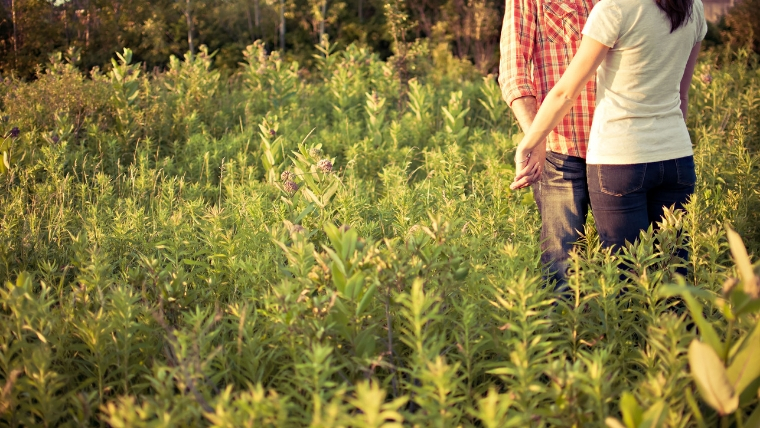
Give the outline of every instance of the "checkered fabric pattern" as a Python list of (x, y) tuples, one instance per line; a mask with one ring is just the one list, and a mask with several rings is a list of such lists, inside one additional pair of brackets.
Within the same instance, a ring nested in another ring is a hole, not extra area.
[[(535, 97), (539, 106), (552, 87), (558, 82), (580, 45), (581, 31), (592, 8), (599, 0), (507, 0), (501, 36), (501, 53), (499, 82), (504, 100), (511, 105), (515, 99), (528, 96)], [(558, 153), (585, 158), (595, 104), (596, 81), (592, 79), (586, 86), (570, 111), (547, 138), (547, 149)]]

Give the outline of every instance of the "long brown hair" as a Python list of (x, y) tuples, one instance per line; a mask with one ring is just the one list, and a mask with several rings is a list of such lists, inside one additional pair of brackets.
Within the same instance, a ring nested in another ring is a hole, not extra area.
[(691, 18), (693, 2), (693, 0), (654, 0), (658, 6), (668, 17), (671, 23), (671, 33), (686, 23), (687, 20)]

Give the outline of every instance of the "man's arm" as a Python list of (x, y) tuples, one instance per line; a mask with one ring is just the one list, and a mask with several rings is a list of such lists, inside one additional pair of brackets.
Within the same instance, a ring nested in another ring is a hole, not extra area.
[(511, 107), (520, 127), (524, 133), (527, 133), (534, 119), (537, 112), (537, 102), (535, 97), (529, 96), (521, 97), (513, 100)]
[(515, 100), (526, 97), (533, 99), (533, 116), (536, 112), (535, 104), (536, 90), (530, 73), (530, 69), (533, 59), (533, 52), (537, 33), (535, 0), (506, 0), (505, 14), (501, 34), (500, 47), (499, 82), (504, 100), (512, 107), (523, 131), (528, 132), (525, 123), (531, 122), (532, 117), (526, 122), (520, 118), (525, 118), (521, 104), (526, 101), (519, 102), (515, 106)]
[[(537, 112), (536, 90), (531, 74), (531, 68), (533, 61), (533, 53), (537, 37), (537, 27), (536, 0), (506, 0), (505, 14), (502, 27), (500, 49), (501, 54), (499, 80), (503, 98), (510, 106), (523, 132), (527, 134)], [(525, 178), (526, 184), (535, 181), (540, 175), (540, 170), (536, 170), (535, 173)], [(535, 157), (534, 161), (543, 165), (544, 155)], [(520, 164), (515, 167), (520, 171)]]

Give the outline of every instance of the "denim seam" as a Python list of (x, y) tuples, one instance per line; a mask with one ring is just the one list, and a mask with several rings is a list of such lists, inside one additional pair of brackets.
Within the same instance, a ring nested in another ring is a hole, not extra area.
[(659, 184), (661, 184), (664, 182), (665, 178), (665, 162), (659, 162), (660, 167), (660, 171)]

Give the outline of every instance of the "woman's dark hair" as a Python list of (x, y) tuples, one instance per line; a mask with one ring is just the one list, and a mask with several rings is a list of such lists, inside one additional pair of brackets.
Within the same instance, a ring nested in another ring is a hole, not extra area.
[(671, 23), (671, 33), (686, 23), (687, 20), (691, 18), (693, 2), (693, 0), (654, 0), (658, 6), (668, 17)]

